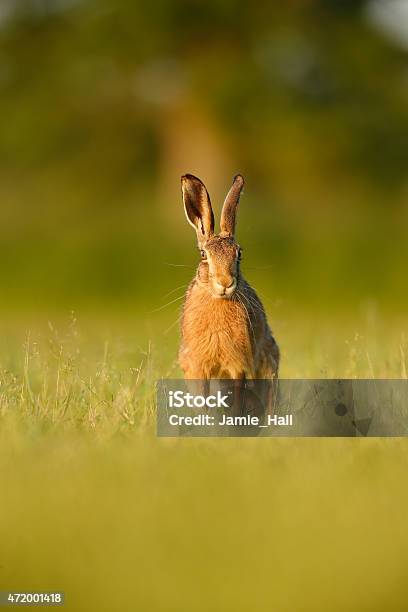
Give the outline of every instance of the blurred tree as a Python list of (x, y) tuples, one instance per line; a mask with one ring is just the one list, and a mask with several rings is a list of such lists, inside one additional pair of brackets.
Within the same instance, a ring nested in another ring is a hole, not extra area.
[[(293, 0), (288, 3), (257, 2), (256, 8), (243, 0), (161, 0), (148, 4), (132, 0), (4, 0), (0, 13), (0, 110), (1, 114), (0, 161), (1, 227), (5, 240), (24, 236), (23, 250), (35, 266), (43, 261), (32, 245), (39, 236), (46, 236), (55, 252), (82, 253), (74, 267), (80, 278), (84, 259), (93, 257), (94, 245), (109, 240), (112, 251), (102, 249), (106, 261), (117, 261), (114, 244), (120, 244), (130, 272), (136, 249), (144, 250), (132, 232), (143, 234), (155, 216), (157, 232), (163, 231), (156, 219), (175, 221), (171, 206), (177, 206), (179, 174), (193, 170), (207, 181), (216, 201), (222, 198), (231, 176), (238, 170), (245, 174), (257, 215), (250, 218), (258, 237), (256, 249), (261, 256), (280, 256), (280, 267), (293, 285), (297, 278), (292, 257), (281, 245), (295, 245), (306, 263), (311, 244), (325, 255), (327, 270), (354, 252), (361, 253), (361, 242), (351, 235), (370, 229), (370, 235), (381, 237), (385, 223), (397, 228), (406, 215), (407, 180), (404, 161), (408, 158), (407, 50), (381, 31), (368, 16), (372, 0)], [(401, 244), (391, 239), (382, 244), (384, 262), (401, 255)], [(122, 273), (122, 292), (132, 276)], [(163, 250), (175, 239), (167, 236), (162, 243)], [(333, 244), (331, 232), (337, 231), (337, 244)], [(359, 270), (367, 274), (369, 260)], [(117, 293), (118, 282), (107, 283)], [(80, 290), (91, 286), (85, 278)], [(102, 276), (98, 290), (106, 290)]]

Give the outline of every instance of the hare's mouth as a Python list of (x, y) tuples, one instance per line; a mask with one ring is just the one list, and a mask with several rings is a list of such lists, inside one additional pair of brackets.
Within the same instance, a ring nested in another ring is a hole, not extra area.
[(212, 289), (213, 296), (219, 299), (231, 299), (235, 293), (237, 286), (237, 282), (235, 278), (234, 281), (227, 287), (223, 286), (218, 283), (214, 283)]
[(232, 293), (228, 294), (224, 294), (220, 295), (220, 294), (213, 293), (213, 297), (217, 299), (226, 300), (231, 300), (235, 292), (235, 291)]

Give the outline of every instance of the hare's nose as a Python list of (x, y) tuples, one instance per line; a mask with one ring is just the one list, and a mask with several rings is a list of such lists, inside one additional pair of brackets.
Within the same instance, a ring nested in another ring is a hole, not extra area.
[(234, 284), (234, 279), (218, 279), (216, 283), (218, 289), (219, 288), (221, 290), (225, 290), (231, 288)]
[(229, 296), (233, 293), (235, 289), (236, 281), (234, 278), (230, 279), (231, 278), (225, 279), (218, 279), (215, 284), (215, 289), (218, 295), (221, 296)]

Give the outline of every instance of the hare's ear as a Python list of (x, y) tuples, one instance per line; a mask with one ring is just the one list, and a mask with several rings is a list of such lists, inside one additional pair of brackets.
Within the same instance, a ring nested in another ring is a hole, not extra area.
[(221, 226), (221, 233), (225, 235), (233, 236), (235, 231), (236, 217), (237, 206), (238, 206), (240, 195), (244, 185), (244, 178), (239, 174), (234, 177), (233, 182), (224, 202), (221, 217), (220, 228)]
[(201, 180), (190, 174), (185, 174), (181, 179), (182, 192), (184, 207), (187, 219), (192, 226), (196, 229), (199, 244), (203, 243), (214, 234), (214, 217), (209, 196), (207, 191)]

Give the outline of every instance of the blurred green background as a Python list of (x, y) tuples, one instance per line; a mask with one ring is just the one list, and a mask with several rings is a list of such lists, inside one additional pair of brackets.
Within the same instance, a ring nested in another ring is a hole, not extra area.
[(247, 177), (237, 235), (245, 250), (244, 273), (267, 299), (284, 303), (284, 308), (342, 310), (372, 303), (394, 311), (407, 309), (408, 293), (406, 278), (408, 215), (408, 47), (407, 4), (396, 0), (293, 0), (287, 3), (257, 2), (157, 0), (150, 3), (121, 0), (2, 0), (0, 7), (0, 247), (1, 277), (0, 307), (3, 313), (113, 310), (146, 313), (165, 303), (164, 294), (189, 281), (197, 260), (194, 237), (183, 215), (179, 184), (180, 174), (192, 171), (205, 181), (217, 211), (237, 170)]
[(0, 588), (5, 589), (64, 589), (70, 611), (196, 610), (209, 611), (401, 612), (408, 609), (404, 570), (408, 548), (405, 440), (155, 439), (154, 381), (161, 377), (177, 377), (177, 318), (183, 294), (198, 261), (195, 238), (181, 208), (180, 175), (190, 171), (205, 180), (217, 213), (234, 174), (241, 172), (247, 180), (239, 211), (238, 238), (244, 249), (243, 271), (262, 297), (282, 353), (281, 378), (407, 378), (408, 144), (408, 2), (404, 0), (291, 0), (287, 2), (209, 0), (0, 0)]

